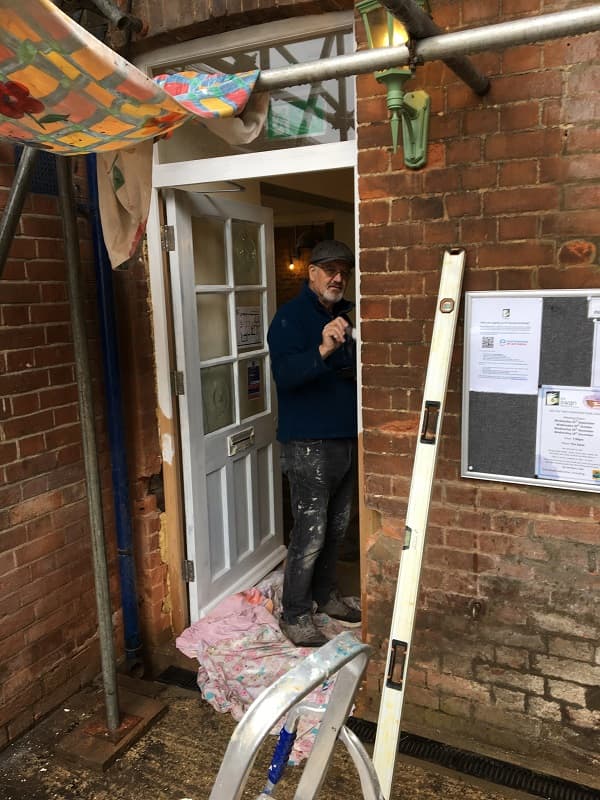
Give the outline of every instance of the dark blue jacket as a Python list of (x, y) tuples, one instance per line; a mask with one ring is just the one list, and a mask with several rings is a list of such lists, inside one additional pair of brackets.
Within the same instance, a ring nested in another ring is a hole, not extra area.
[(350, 337), (344, 345), (324, 360), (319, 353), (323, 327), (334, 317), (343, 316), (354, 307), (352, 303), (342, 300), (334, 305), (331, 314), (321, 303), (306, 281), (298, 296), (281, 307), (277, 312), (269, 328), (268, 339), (273, 374), (277, 389), (279, 418), (277, 437), (280, 442), (302, 439), (324, 439), (357, 437), (356, 345)]

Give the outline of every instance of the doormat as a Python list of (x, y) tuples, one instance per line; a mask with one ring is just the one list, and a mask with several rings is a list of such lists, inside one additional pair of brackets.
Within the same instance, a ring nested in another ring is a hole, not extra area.
[(197, 672), (178, 667), (172, 665), (167, 668), (155, 678), (156, 681), (164, 684), (176, 686), (185, 689), (199, 691), (197, 683)]

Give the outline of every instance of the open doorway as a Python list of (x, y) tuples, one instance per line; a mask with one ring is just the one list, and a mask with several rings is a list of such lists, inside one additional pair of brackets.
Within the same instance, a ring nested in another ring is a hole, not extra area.
[[(311, 239), (335, 237), (355, 249), (354, 167), (340, 168), (185, 184), (184, 188), (164, 188), (166, 220), (173, 233), (173, 248), (169, 250), (169, 276), (173, 310), (173, 340), (176, 369), (185, 391), (178, 393), (185, 525), (185, 556), (192, 578), (187, 584), (191, 622), (201, 618), (227, 596), (255, 584), (285, 558), (285, 540), (291, 528), (287, 488), (284, 492), (276, 442), (277, 408), (271, 379), (266, 333), (278, 305), (298, 293), (307, 274)], [(341, 592), (354, 596), (359, 593), (358, 526), (356, 513), (348, 546), (353, 561), (340, 564)], [(346, 298), (355, 301), (355, 279), (346, 287)]]
[[(354, 172), (351, 168), (310, 173), (270, 177), (260, 182), (261, 205), (269, 207), (273, 210), (276, 289), (276, 306), (279, 307), (297, 295), (306, 278), (311, 248), (319, 241), (326, 239), (339, 239), (354, 249), (355, 239)], [(340, 589), (343, 595), (360, 596), (358, 490), (358, 486), (347, 537), (341, 548), (338, 566), (338, 577)], [(288, 544), (290, 531), (293, 524), (289, 496), (289, 489), (285, 475), (279, 475), (282, 484), (283, 524), (284, 544)], [(357, 304), (357, 288), (353, 277), (346, 292), (347, 298)]]

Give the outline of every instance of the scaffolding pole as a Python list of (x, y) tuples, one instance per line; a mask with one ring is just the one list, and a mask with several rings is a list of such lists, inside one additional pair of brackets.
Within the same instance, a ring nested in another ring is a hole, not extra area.
[(76, 377), (78, 389), (83, 455), (86, 479), (92, 548), (92, 556), (102, 671), (108, 731), (113, 732), (119, 728), (120, 718), (109, 579), (106, 553), (100, 476), (95, 433), (93, 391), (85, 326), (82, 291), (80, 287), (81, 271), (75, 200), (74, 201), (70, 158), (59, 155), (56, 160), (59, 194), (59, 204), (62, 218), (67, 269), (67, 284), (71, 313)]
[[(418, 63), (451, 58), (477, 52), (498, 50), (508, 47), (593, 32), (600, 30), (600, 3), (590, 6), (491, 25), (427, 38), (417, 42), (414, 51)], [(256, 91), (267, 91), (385, 69), (409, 64), (410, 54), (406, 45), (392, 48), (382, 48), (310, 62), (262, 72), (256, 84)]]
[[(416, 40), (422, 40), (434, 36), (443, 34), (442, 29), (433, 21), (429, 15), (412, 0), (381, 0), (382, 5), (386, 7), (390, 13), (402, 22), (411, 39)], [(490, 80), (478, 70), (467, 56), (461, 55), (442, 59), (444, 63), (476, 93), (481, 96), (486, 94), (490, 87)]]
[(31, 147), (24, 147), (21, 156), (15, 175), (9, 196), (0, 221), (0, 278), (3, 272), (14, 237), (28, 190), (31, 177), (39, 151)]

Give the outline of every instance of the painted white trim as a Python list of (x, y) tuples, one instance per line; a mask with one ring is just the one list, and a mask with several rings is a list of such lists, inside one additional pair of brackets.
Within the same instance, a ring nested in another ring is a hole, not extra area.
[(289, 18), (284, 20), (261, 24), (227, 32), (209, 37), (203, 37), (159, 48), (136, 58), (133, 62), (140, 70), (150, 74), (153, 68), (166, 67), (176, 62), (197, 61), (210, 56), (250, 50), (257, 47), (286, 44), (305, 39), (344, 30), (351, 31), (353, 26), (353, 11), (343, 11), (323, 14)]
[(157, 188), (185, 187), (200, 183), (206, 183), (215, 181), (252, 179), (278, 175), (304, 173), (350, 167), (354, 169), (356, 165), (356, 140), (345, 141), (287, 149), (279, 151), (268, 151), (215, 158), (160, 164), (155, 160), (153, 167), (153, 186)]
[[(173, 419), (173, 408), (170, 381), (170, 372), (171, 368), (168, 349), (169, 331), (166, 310), (167, 305), (163, 275), (158, 192), (154, 188), (151, 193), (151, 199), (146, 230), (148, 252), (149, 274), (151, 298), (153, 332), (158, 404), (160, 411), (167, 419)], [(173, 457), (173, 444), (169, 437), (162, 445), (162, 458), (170, 464)]]

